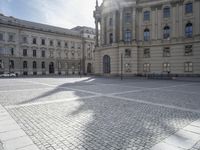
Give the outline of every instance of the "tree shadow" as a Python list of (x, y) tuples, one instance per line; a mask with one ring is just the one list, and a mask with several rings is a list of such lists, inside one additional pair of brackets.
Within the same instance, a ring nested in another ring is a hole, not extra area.
[[(106, 96), (97, 97), (95, 98), (81, 99), (76, 100), (77, 107), (72, 109), (74, 101), (67, 105), (65, 101), (56, 105), (49, 104), (47, 110), (41, 114), (45, 117), (51, 115), (48, 119), (53, 124), (47, 124), (46, 128), (50, 127), (49, 130), (56, 130), (56, 136), (66, 136), (66, 138), (62, 140), (62, 143), (66, 144), (67, 149), (71, 149), (69, 143), (74, 145), (74, 148), (88, 150), (106, 150), (110, 149), (117, 150), (129, 149), (144, 150), (148, 150), (154, 145), (160, 142), (171, 135), (175, 133), (180, 129), (186, 126), (192, 122), (200, 118), (200, 114), (159, 106), (155, 106), (148, 104), (139, 103)], [(91, 80), (91, 84), (95, 84), (101, 80), (98, 81), (94, 78), (91, 78), (75, 83), (64, 83), (45, 93), (27, 101), (20, 103), (23, 104), (34, 102), (39, 99), (67, 90), (62, 87), (70, 87), (76, 85), (84, 85), (86, 82)], [(51, 137), (50, 145), (54, 148), (54, 137)], [(79, 91), (74, 91), (74, 95), (80, 96)], [(38, 132), (45, 132), (38, 125)], [(78, 138), (79, 143), (74, 143), (73, 139), (77, 140)], [(57, 116), (57, 112), (65, 115)], [(42, 108), (38, 110), (43, 110), (43, 106), (37, 106)], [(116, 86), (121, 82), (116, 81)], [(35, 113), (41, 113), (36, 109)], [(109, 82), (103, 81), (106, 83), (111, 83)], [(37, 117), (33, 119), (37, 119)]]

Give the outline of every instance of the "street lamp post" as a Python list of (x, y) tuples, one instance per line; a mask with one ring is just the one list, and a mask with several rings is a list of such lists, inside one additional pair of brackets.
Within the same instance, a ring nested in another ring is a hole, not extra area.
[(123, 80), (123, 53), (121, 53), (121, 80)]

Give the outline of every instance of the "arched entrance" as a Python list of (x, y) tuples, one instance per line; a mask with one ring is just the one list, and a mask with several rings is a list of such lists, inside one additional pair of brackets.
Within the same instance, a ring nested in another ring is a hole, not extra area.
[(54, 67), (54, 63), (52, 62), (50, 62), (49, 67), (49, 74), (54, 74), (55, 70)]
[(92, 65), (93, 64), (89, 63), (87, 65), (87, 73), (90, 74), (92, 73)]
[(103, 73), (108, 74), (110, 74), (111, 70), (110, 60), (110, 56), (106, 55), (103, 57)]

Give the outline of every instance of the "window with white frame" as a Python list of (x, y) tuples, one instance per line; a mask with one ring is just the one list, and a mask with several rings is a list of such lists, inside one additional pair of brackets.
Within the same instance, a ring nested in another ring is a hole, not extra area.
[(152, 66), (148, 63), (144, 63), (146, 64), (143, 64), (143, 71), (146, 72), (150, 72), (150, 67)]
[(28, 41), (27, 36), (22, 36), (22, 43), (28, 43)]
[(165, 39), (169, 39), (170, 37), (170, 27), (169, 26), (165, 26), (163, 29), (163, 38)]
[(0, 60), (0, 69), (3, 69), (3, 60)]
[(169, 47), (165, 47), (163, 50), (163, 57), (170, 57), (171, 55), (170, 48)]
[(112, 26), (113, 24), (113, 19), (111, 18), (109, 18), (109, 26)]
[(132, 35), (131, 30), (127, 29), (126, 31), (125, 29), (124, 41), (127, 42), (131, 42)]
[(10, 33), (8, 35), (8, 41), (10, 42), (14, 42), (14, 34)]
[(131, 72), (131, 64), (130, 63), (126, 63), (125, 66), (125, 72)]
[(130, 23), (131, 21), (131, 13), (127, 12), (126, 11), (124, 18), (126, 23)]
[(14, 60), (10, 60), (9, 65), (10, 69), (14, 69)]
[(192, 22), (191, 24), (190, 22), (186, 24), (185, 29), (185, 35), (187, 38), (191, 38), (193, 34), (193, 27)]
[(41, 64), (42, 69), (45, 69), (45, 63), (44, 60)]
[(185, 62), (184, 64), (184, 68), (185, 72), (193, 72), (193, 63), (191, 62)]
[(125, 49), (125, 57), (131, 57), (131, 50), (129, 49)]
[(170, 6), (169, 8), (168, 6), (164, 8), (163, 11), (163, 17), (165, 18), (169, 18), (170, 16)]
[(150, 30), (146, 28), (144, 31), (144, 41), (149, 41), (150, 39)]
[(49, 43), (50, 46), (53, 46), (53, 40), (50, 40)]
[(185, 13), (188, 14), (189, 13), (193, 13), (193, 3), (189, 2), (190, 3), (185, 4)]
[(149, 21), (150, 19), (150, 11), (145, 11), (143, 15), (144, 22), (145, 21)]
[(163, 72), (170, 72), (171, 68), (170, 64), (168, 63), (163, 63)]
[(185, 53), (184, 51), (185, 56), (191, 56), (193, 53), (193, 49), (192, 45), (186, 45), (185, 48)]
[(150, 58), (150, 50), (151, 49), (148, 48), (144, 49), (144, 58)]
[(4, 39), (4, 35), (1, 31), (0, 33), (0, 41), (3, 41)]

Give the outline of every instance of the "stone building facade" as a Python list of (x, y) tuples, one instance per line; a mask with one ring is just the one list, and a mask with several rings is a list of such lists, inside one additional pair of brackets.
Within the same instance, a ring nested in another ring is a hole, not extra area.
[[(95, 65), (95, 73), (102, 75), (119, 75), (122, 73), (125, 75), (137, 75), (156, 74), (163, 75), (165, 74), (187, 76), (200, 76), (200, 0), (103, 0), (103, 3), (99, 6), (97, 1), (96, 8), (94, 12), (94, 15), (96, 27), (96, 32)], [(100, 36), (98, 33), (100, 29)]]
[[(57, 74), (61, 74), (66, 75), (75, 74), (92, 73), (93, 69), (93, 57), (95, 30), (91, 28), (85, 27), (78, 27), (71, 30), (52, 26), (31, 22), (18, 19), (12, 17), (8, 17), (1, 14), (0, 17), (0, 74), (5, 73), (15, 73), (19, 75), (38, 75)], [(90, 36), (85, 36), (86, 32), (90, 32)]]

